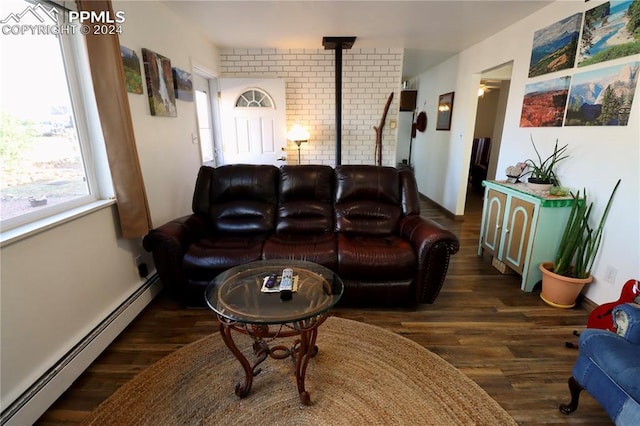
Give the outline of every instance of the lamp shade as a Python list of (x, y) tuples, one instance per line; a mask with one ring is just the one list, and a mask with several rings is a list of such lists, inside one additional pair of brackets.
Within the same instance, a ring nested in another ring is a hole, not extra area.
[(308, 141), (309, 137), (309, 132), (304, 128), (298, 124), (295, 124), (288, 133), (287, 136), (288, 139), (295, 142), (304, 142)]

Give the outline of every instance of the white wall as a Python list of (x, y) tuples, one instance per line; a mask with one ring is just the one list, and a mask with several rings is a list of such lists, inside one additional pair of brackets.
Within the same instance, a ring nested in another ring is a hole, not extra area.
[[(468, 166), (470, 159), (470, 146), (464, 156), (462, 150), (461, 136), (458, 132), (450, 131), (436, 131), (436, 114), (439, 95), (455, 91), (453, 106), (454, 113), (458, 112), (462, 103), (456, 89), (456, 77), (459, 60), (459, 55), (448, 60), (419, 77), (412, 86), (418, 89), (417, 100), (418, 112), (425, 111), (427, 115), (427, 127), (424, 133), (418, 131), (414, 139), (412, 156), (416, 178), (420, 192), (452, 212), (458, 212), (455, 207), (460, 184), (462, 179), (466, 179), (468, 175)], [(471, 117), (471, 130), (467, 133), (472, 144), (475, 116)], [(452, 120), (452, 126), (462, 122), (453, 115)], [(474, 115), (477, 102), (472, 104)], [(478, 84), (481, 79), (477, 77)]]
[(107, 208), (2, 248), (1, 307), (1, 363), (2, 403), (3, 409), (16, 398), (136, 289), (141, 285), (134, 263), (135, 253), (141, 251), (135, 242), (123, 241), (117, 237), (115, 209)]
[[(154, 228), (174, 218), (191, 212), (191, 202), (195, 180), (201, 160), (199, 144), (192, 142), (192, 135), (198, 136), (195, 107), (195, 103), (176, 99), (177, 117), (159, 117), (150, 115), (146, 86), (144, 85), (144, 95), (128, 94), (133, 118), (136, 140)], [(123, 0), (115, 0), (114, 8), (126, 11), (127, 24), (120, 38), (121, 44), (136, 51), (140, 57), (142, 67), (142, 48), (150, 49), (170, 59), (172, 66), (192, 73), (194, 64), (215, 76), (219, 75), (219, 54), (217, 48), (193, 29), (192, 25), (177, 17), (169, 8), (155, 2), (135, 2)]]
[[(123, 240), (119, 235), (115, 207), (109, 207), (3, 247), (1, 251), (1, 308), (0, 313), (1, 335), (1, 403), (3, 410), (12, 402), (119, 305), (141, 286), (134, 259), (140, 253), (148, 257), (138, 241)], [(156, 226), (179, 215), (189, 213), (195, 178), (200, 162), (198, 145), (191, 144), (191, 133), (196, 131), (194, 104), (177, 100), (178, 118), (150, 117), (146, 88), (144, 95), (129, 94), (139, 154), (153, 221)], [(114, 10), (123, 10), (127, 16), (120, 42), (141, 55), (140, 47), (145, 47), (169, 57), (174, 65), (189, 71), (193, 61), (202, 64), (217, 72), (218, 55), (216, 49), (186, 23), (177, 19), (164, 5), (154, 2), (114, 1)]]
[[(640, 277), (640, 223), (638, 213), (640, 205), (640, 169), (637, 164), (640, 157), (640, 96), (637, 91), (628, 126), (614, 127), (580, 127), (520, 128), (519, 124), (525, 85), (529, 83), (528, 70), (534, 32), (573, 14), (593, 7), (593, 3), (558, 1), (426, 72), (416, 79), (419, 91), (417, 105), (425, 104), (430, 120), (427, 131), (416, 138), (415, 147), (416, 175), (420, 191), (456, 215), (464, 213), (467, 173), (477, 103), (475, 98), (481, 72), (513, 60), (513, 71), (496, 174), (496, 179), (505, 179), (505, 168), (535, 155), (530, 140), (531, 135), (542, 152), (550, 152), (556, 139), (569, 145), (570, 157), (557, 169), (563, 184), (575, 190), (586, 187), (595, 203), (596, 217), (600, 216), (610, 192), (619, 177), (622, 181), (605, 230), (604, 241), (593, 271), (596, 280), (586, 289), (586, 296), (597, 303), (617, 300), (622, 286), (627, 279)], [(455, 90), (455, 97), (451, 132), (435, 132), (435, 117), (438, 95)], [(589, 67), (591, 69), (640, 60), (640, 54)], [(614, 285), (603, 281), (607, 265), (618, 270)], [(546, 75), (544, 79), (566, 74), (566, 71)], [(583, 69), (568, 71), (575, 73)]]

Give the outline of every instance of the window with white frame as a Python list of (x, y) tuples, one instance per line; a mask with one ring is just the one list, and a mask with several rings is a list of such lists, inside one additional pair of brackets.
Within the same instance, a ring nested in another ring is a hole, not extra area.
[(246, 107), (253, 108), (251, 107), (268, 108), (273, 108), (273, 102), (270, 96), (265, 92), (261, 90), (257, 89), (251, 89), (241, 94), (236, 100), (235, 106), (241, 108)]
[(104, 148), (83, 37), (80, 32), (71, 30), (64, 16), (64, 10), (50, 3), (20, 0), (3, 0), (0, 15), (1, 28), (0, 41), (2, 60), (0, 112), (1, 116), (0, 139), (1, 178), (0, 183), (0, 210), (2, 231), (14, 228), (112, 196)]

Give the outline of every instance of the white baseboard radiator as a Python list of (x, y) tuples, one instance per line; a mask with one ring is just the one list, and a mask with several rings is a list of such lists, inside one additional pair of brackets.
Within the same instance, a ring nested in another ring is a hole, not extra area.
[(33, 424), (64, 392), (147, 305), (162, 290), (162, 284), (155, 272), (139, 288), (65, 355), (13, 402), (0, 413), (0, 425), (24, 425)]

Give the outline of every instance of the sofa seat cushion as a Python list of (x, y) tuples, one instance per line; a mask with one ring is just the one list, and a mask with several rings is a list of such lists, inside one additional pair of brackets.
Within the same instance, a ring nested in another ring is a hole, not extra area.
[(231, 267), (261, 259), (262, 248), (267, 234), (218, 234), (211, 237), (203, 238), (189, 246), (183, 259), (183, 268), (188, 279), (195, 280), (211, 280), (219, 273)]
[(336, 239), (333, 233), (324, 233), (320, 234), (273, 234), (265, 243), (263, 249), (263, 259), (292, 259), (310, 261), (324, 266), (335, 271), (337, 270), (337, 246)]
[(395, 235), (391, 234), (385, 236), (377, 235), (343, 234), (338, 234), (338, 274), (343, 278), (377, 281), (400, 280), (414, 277), (417, 265), (416, 257), (413, 249), (409, 242)]

